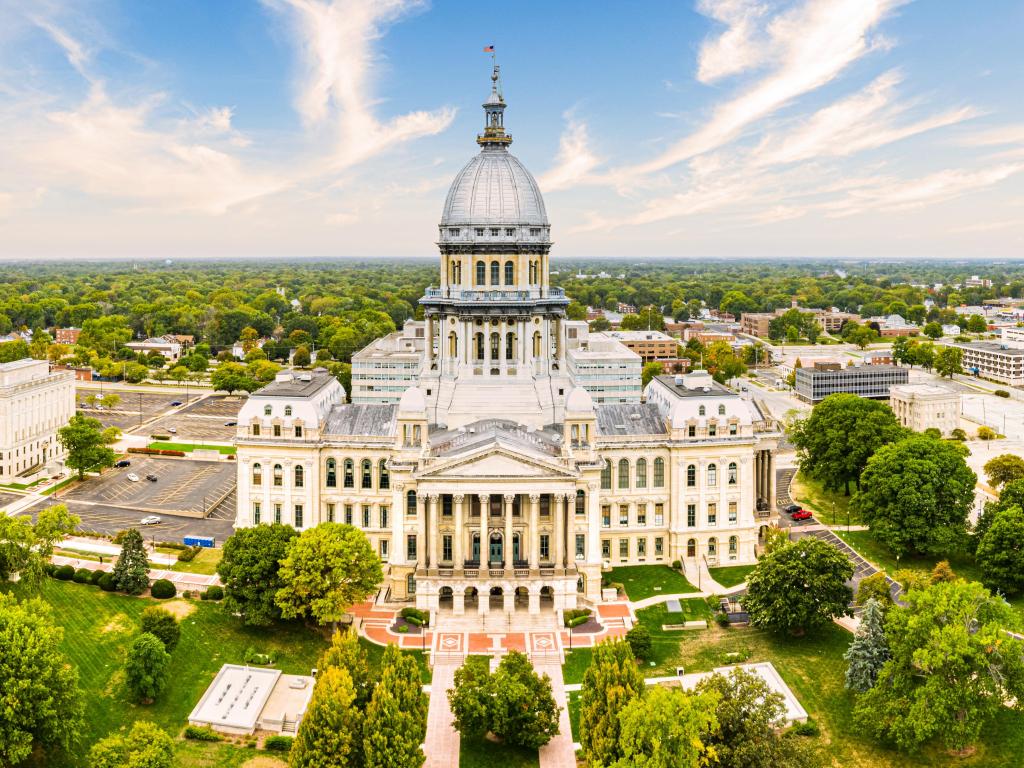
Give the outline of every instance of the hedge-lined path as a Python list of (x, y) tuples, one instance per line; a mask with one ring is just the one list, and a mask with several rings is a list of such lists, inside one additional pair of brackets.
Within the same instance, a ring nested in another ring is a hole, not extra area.
[[(205, 591), (208, 587), (222, 584), (217, 574), (209, 575), (158, 569), (150, 569), (149, 574), (150, 582), (160, 579), (166, 579), (175, 584), (179, 591), (188, 589), (193, 590), (197, 589)], [(70, 565), (77, 569), (82, 568), (92, 571), (100, 570), (109, 572), (113, 570), (113, 562), (107, 562), (101, 563), (95, 560), (83, 559), (61, 555), (52, 555), (51, 562), (57, 566)]]

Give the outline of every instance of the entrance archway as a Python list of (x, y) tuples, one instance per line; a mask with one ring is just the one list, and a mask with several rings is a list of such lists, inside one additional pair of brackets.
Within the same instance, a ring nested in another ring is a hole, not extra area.
[(692, 558), (696, 557), (696, 540), (692, 538), (687, 541), (687, 557)]
[(540, 597), (539, 606), (542, 611), (554, 609), (554, 591), (552, 587), (548, 586), (543, 586), (540, 591)]
[(521, 607), (528, 608), (529, 602), (529, 591), (527, 587), (521, 586), (515, 589), (514, 603), (517, 610)]
[(495, 586), (490, 588), (489, 595), (489, 608), (493, 611), (501, 611), (504, 607), (504, 592), (503, 588), (499, 586)]
[(440, 587), (439, 596), (439, 609), (445, 610), (453, 608), (453, 591), (451, 587)]
[(464, 600), (464, 605), (466, 610), (476, 609), (478, 605), (478, 591), (476, 587), (469, 587), (465, 589)]

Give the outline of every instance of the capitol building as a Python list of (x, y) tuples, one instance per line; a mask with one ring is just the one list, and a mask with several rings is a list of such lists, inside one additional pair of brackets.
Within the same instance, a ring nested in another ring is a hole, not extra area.
[(642, 392), (640, 357), (614, 339), (566, 318), (567, 296), (550, 282), (551, 225), (536, 179), (508, 149), (513, 137), (504, 129), (505, 104), (496, 66), (477, 153), (455, 177), (445, 201), (438, 232), (439, 282), (420, 299), (424, 316), (354, 354), (351, 393), (323, 369), (284, 372), (249, 398), (237, 417), (237, 528), (282, 521), (301, 530), (331, 520), (363, 529), (384, 564), (387, 597), (452, 614), (523, 611), (536, 613), (601, 601), (602, 568), (681, 561), (691, 581), (706, 567), (752, 563), (773, 506), (778, 425), (758, 403), (715, 382), (704, 372), (654, 378)]

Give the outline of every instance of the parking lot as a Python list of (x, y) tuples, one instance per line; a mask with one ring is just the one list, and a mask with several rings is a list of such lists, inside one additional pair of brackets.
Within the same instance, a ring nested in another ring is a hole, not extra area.
[(211, 395), (183, 408), (182, 412), (189, 415), (218, 417), (224, 420), (234, 420), (242, 406), (247, 398), (235, 396)]
[(197, 415), (185, 413), (177, 413), (159, 418), (145, 428), (144, 433), (150, 435), (166, 435), (174, 441), (185, 442), (207, 441), (221, 443), (231, 443), (236, 434), (236, 426), (226, 426), (227, 422), (235, 420), (235, 413), (228, 417), (207, 415)]
[[(90, 504), (161, 515), (172, 514), (190, 517), (203, 517), (233, 494), (236, 480), (235, 463), (225, 462), (131, 456), (131, 467), (111, 469), (98, 478), (91, 478), (61, 495), (64, 499)], [(136, 483), (127, 479), (129, 472), (141, 478)], [(147, 474), (154, 474), (158, 479), (154, 483), (145, 479)]]
[(0, 491), (0, 510), (12, 502), (21, 498), (21, 495), (5, 491)]
[(95, 396), (101, 394), (99, 390), (81, 388), (76, 390), (76, 398), (77, 406), (84, 415), (99, 419), (104, 427), (115, 426), (123, 430), (132, 428), (171, 409), (170, 403), (183, 398), (171, 393), (157, 393), (139, 392), (104, 388), (102, 395), (117, 394), (121, 401), (112, 409), (97, 409)]

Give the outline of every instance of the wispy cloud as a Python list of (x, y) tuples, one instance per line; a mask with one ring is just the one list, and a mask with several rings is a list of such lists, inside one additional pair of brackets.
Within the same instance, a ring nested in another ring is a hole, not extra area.
[(726, 25), (726, 29), (720, 34), (705, 41), (701, 47), (698, 59), (697, 79), (703, 83), (712, 83), (724, 77), (742, 72), (760, 66), (768, 58), (769, 48), (762, 22), (769, 10), (766, 4), (747, 0), (700, 0), (697, 7), (702, 14)]
[(549, 192), (569, 188), (584, 181), (595, 168), (600, 165), (601, 160), (591, 151), (587, 123), (575, 117), (571, 111), (565, 114), (567, 124), (560, 139), (559, 150), (554, 166), (546, 171), (537, 181), (544, 192)]

